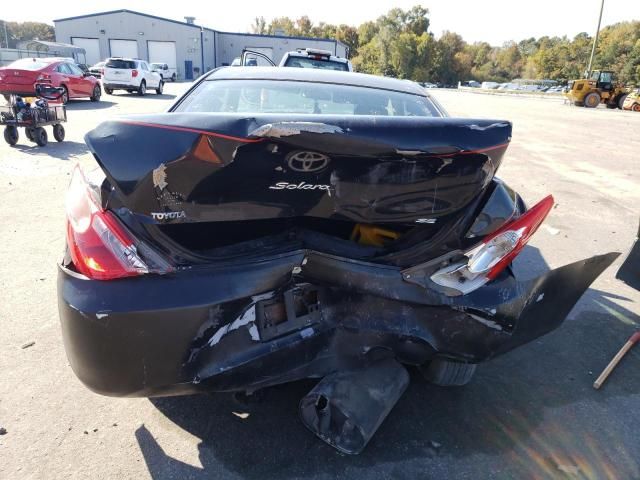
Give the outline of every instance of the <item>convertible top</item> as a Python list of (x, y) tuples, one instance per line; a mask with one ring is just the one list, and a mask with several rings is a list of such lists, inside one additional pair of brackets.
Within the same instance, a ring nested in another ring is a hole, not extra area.
[(209, 73), (205, 80), (220, 80), (239, 79), (304, 81), (318, 83), (330, 83), (390, 90), (428, 97), (431, 97), (426, 90), (414, 82), (410, 81), (359, 73), (314, 69), (279, 67), (222, 67)]

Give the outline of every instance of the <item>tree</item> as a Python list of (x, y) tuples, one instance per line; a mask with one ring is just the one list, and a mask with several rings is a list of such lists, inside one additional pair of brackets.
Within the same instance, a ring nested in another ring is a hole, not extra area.
[[(51, 41), (55, 41), (55, 32), (52, 26), (44, 23), (36, 22), (7, 22), (6, 26), (9, 39), (9, 48), (17, 48), (17, 44), (22, 41), (36, 40)], [(3, 37), (5, 32), (1, 32)]]
[(254, 18), (254, 22), (251, 27), (252, 31), (252, 33), (257, 34), (266, 34), (267, 32), (266, 19), (262, 16)]

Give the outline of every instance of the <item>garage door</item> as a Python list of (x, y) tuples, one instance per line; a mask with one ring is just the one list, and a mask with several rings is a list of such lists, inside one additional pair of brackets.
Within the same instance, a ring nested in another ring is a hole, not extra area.
[(72, 44), (85, 49), (85, 63), (90, 66), (94, 65), (102, 60), (100, 53), (99, 42), (98, 38), (88, 38), (72, 37), (71, 40)]
[(139, 58), (138, 51), (138, 45), (136, 40), (118, 40), (112, 39), (109, 40), (110, 46), (110, 54), (112, 57)]
[(174, 69), (177, 67), (176, 52), (176, 47), (174, 42), (148, 41), (149, 63), (166, 63), (168, 67)]

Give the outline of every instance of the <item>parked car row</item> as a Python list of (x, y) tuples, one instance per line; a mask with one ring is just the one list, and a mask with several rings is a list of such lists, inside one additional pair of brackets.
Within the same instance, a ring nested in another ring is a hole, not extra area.
[(17, 60), (5, 67), (0, 68), (0, 92), (8, 102), (11, 95), (22, 97), (36, 97), (37, 85), (61, 88), (63, 92), (60, 101), (66, 105), (70, 99), (87, 98), (95, 102), (99, 101), (103, 91), (111, 95), (116, 90), (126, 90), (130, 93), (136, 92), (142, 96), (151, 88), (158, 94), (162, 94), (165, 80), (175, 81), (177, 77), (176, 70), (163, 63), (150, 64), (144, 60), (113, 57), (89, 67), (75, 62), (72, 58), (50, 57), (42, 58), (25, 58)]

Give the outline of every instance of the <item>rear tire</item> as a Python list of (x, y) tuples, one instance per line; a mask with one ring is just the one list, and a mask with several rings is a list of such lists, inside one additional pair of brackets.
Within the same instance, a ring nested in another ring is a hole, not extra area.
[(61, 100), (63, 105), (67, 105), (69, 101), (69, 94), (68, 90), (66, 86), (62, 85), (63, 92), (61, 96)]
[(146, 82), (144, 81), (142, 81), (137, 91), (138, 95), (140, 96), (144, 96), (146, 93)]
[(156, 88), (156, 92), (159, 96), (160, 95), (163, 93), (163, 87), (164, 83), (165, 82), (161, 81), (160, 82), (157, 89)]
[(112, 95), (113, 93), (113, 89), (107, 88), (105, 88), (105, 93), (109, 94), (107, 95)]
[(471, 380), (476, 370), (477, 364), (469, 363), (463, 363), (454, 361), (439, 357), (435, 357), (429, 364), (418, 367), (427, 381), (438, 386), (464, 386)]
[(38, 127), (36, 128), (35, 128), (33, 133), (34, 139), (37, 144), (42, 147), (46, 146), (48, 142), (48, 135), (46, 131), (43, 127)]
[(6, 126), (4, 130), (4, 138), (7, 144), (14, 146), (17, 144), (19, 137), (19, 133), (17, 127), (13, 126)]
[(57, 124), (53, 126), (53, 135), (56, 141), (60, 142), (64, 141), (65, 135), (65, 130), (62, 124)]
[(584, 106), (587, 108), (596, 108), (600, 103), (601, 99), (599, 94), (594, 92), (590, 92), (592, 93), (587, 94), (584, 100)]
[(175, 82), (176, 80), (176, 74), (174, 73), (171, 78), (171, 82)]
[(100, 100), (101, 94), (101, 90), (99, 85), (96, 85), (93, 90), (93, 94), (90, 98), (91, 101), (93, 102), (97, 102)]
[(25, 134), (28, 140), (32, 141), (33, 142), (35, 141), (33, 133), (34, 129), (33, 127), (29, 127), (25, 128)]
[(636, 103), (632, 106), (631, 110), (635, 112), (640, 112), (640, 103)]

